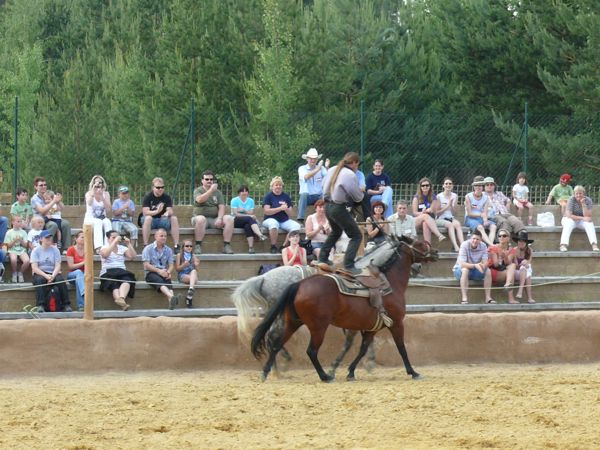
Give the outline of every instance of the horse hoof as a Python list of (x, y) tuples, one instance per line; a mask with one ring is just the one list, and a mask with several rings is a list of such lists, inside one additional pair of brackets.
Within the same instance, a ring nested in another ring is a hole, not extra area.
[(354, 375), (348, 375), (346, 378), (346, 380), (352, 382), (352, 381), (356, 381), (356, 379)]
[(264, 382), (266, 381), (268, 374), (264, 373), (262, 373), (261, 376), (261, 381)]
[(412, 379), (415, 380), (421, 380), (425, 378), (419, 374), (415, 372), (416, 373), (412, 374)]
[(334, 381), (335, 379), (336, 378), (328, 375), (326, 376), (321, 378), (321, 382), (322, 381), (326, 383), (330, 383)]

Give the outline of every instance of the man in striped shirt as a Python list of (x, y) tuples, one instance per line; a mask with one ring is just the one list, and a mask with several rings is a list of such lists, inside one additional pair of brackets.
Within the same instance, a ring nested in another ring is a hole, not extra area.
[(462, 297), (461, 304), (469, 304), (467, 293), (469, 284), (469, 280), (482, 281), (484, 286), (486, 303), (491, 304), (496, 303), (491, 297), (491, 287), (492, 283), (491, 272), (488, 267), (487, 261), (488, 257), (487, 246), (482, 241), (482, 236), (478, 229), (472, 233), (472, 237), (461, 244), (457, 260), (453, 268), (456, 279), (460, 281), (461, 293)]

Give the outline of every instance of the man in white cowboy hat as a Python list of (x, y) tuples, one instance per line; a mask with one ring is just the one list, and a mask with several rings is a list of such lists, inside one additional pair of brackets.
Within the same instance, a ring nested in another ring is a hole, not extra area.
[(501, 192), (496, 190), (496, 184), (493, 177), (487, 177), (483, 179), (484, 186), (484, 190), (490, 201), (491, 208), (489, 210), (488, 214), (489, 218), (495, 222), (498, 229), (505, 229), (513, 235), (515, 235), (524, 230), (525, 230), (525, 226), (519, 218), (509, 212), (509, 207), (511, 203), (511, 200)]
[(326, 159), (323, 163), (322, 156), (315, 148), (310, 148), (307, 153), (302, 155), (302, 159), (306, 160), (307, 164), (303, 165), (298, 168), (299, 184), (299, 201), (297, 219), (299, 222), (303, 222), (307, 205), (312, 205), (318, 200), (323, 198), (323, 180), (326, 174), (330, 164), (330, 160)]

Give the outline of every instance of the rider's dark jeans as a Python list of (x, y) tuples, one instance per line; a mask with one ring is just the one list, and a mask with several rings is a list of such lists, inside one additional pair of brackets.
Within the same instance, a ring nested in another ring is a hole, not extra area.
[(361, 232), (356, 222), (347, 210), (345, 205), (326, 202), (325, 209), (326, 216), (330, 224), (332, 231), (328, 236), (320, 252), (319, 257), (319, 262), (327, 262), (330, 254), (331, 250), (344, 231), (350, 239), (344, 258), (344, 267), (349, 268), (354, 266), (354, 261), (362, 239)]

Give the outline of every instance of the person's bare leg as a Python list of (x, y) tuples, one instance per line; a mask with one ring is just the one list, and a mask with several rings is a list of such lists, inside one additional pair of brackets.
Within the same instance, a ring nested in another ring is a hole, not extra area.
[(206, 230), (206, 219), (204, 216), (200, 215), (199, 216), (195, 216), (194, 227), (194, 232), (195, 240), (198, 241), (202, 241), (204, 238)]
[(170, 220), (171, 228), (171, 233), (174, 245), (178, 245), (179, 243), (180, 234), (178, 218), (175, 216), (171, 216)]

